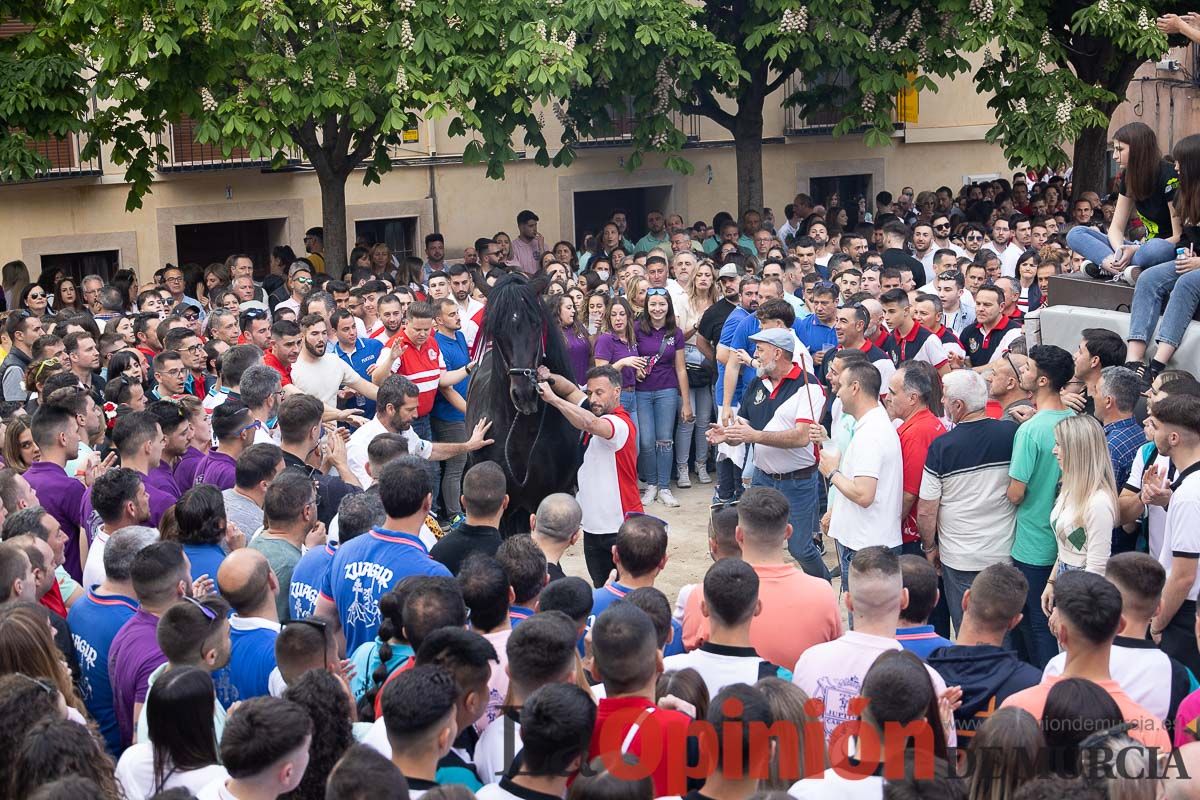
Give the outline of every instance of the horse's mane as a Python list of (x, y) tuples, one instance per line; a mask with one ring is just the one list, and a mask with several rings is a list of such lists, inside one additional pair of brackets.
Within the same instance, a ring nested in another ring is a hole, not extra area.
[(550, 318), (540, 298), (524, 276), (513, 274), (501, 279), (490, 289), (480, 334), (480, 352), (485, 352), (497, 339), (508, 339), (521, 332), (544, 331), (545, 355), (545, 365), (553, 372), (560, 375), (572, 375), (572, 370), (568, 358), (565, 340), (559, 328)]

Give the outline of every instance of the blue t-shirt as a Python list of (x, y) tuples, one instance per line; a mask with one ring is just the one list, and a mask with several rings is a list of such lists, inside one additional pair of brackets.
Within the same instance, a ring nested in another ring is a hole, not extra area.
[[(382, 352), (382, 343), (377, 340), (371, 339), (357, 338), (354, 353), (345, 353), (342, 349), (340, 343), (333, 344), (332, 351), (353, 369), (363, 379), (370, 381), (372, 377), (367, 373), (367, 368), (375, 364)], [(376, 401), (357, 394), (354, 400), (355, 407), (362, 410), (365, 418), (369, 419), (374, 416), (376, 408)]]
[(276, 666), (275, 643), (279, 631), (277, 623), (255, 618), (242, 618), (235, 615), (230, 618), (231, 653), (228, 665), (212, 675), (218, 701), (227, 708), (236, 702), (269, 694), (269, 677)]
[[(747, 317), (753, 315), (739, 305), (730, 313), (722, 327), (718, 344), (731, 347), (736, 332), (740, 323)], [(725, 365), (717, 361), (717, 376), (716, 387), (723, 387), (724, 379)], [(733, 399), (734, 405), (740, 402), (741, 393), (744, 388), (740, 380)], [(719, 394), (716, 400), (718, 404), (723, 401), (723, 394)], [(718, 388), (719, 393), (724, 391)]]
[(217, 581), (218, 570), (226, 555), (224, 551), (219, 544), (184, 544), (183, 548), (188, 557), (191, 567), (191, 577), (193, 581), (206, 574), (216, 585)]
[[(587, 622), (587, 629), (590, 630), (595, 621), (603, 611), (610, 607), (615, 602), (623, 598), (632, 590), (616, 581), (593, 591), (593, 608)], [(679, 621), (671, 619), (672, 635), (664, 650), (664, 656), (680, 654), (685, 652), (682, 626)]]
[(318, 596), (337, 549), (337, 544), (331, 542), (322, 547), (310, 549), (294, 567), (289, 589), (289, 601), (292, 619), (307, 619), (315, 613)]
[[(447, 370), (452, 371), (460, 369), (472, 360), (466, 340), (461, 330), (455, 332), (454, 340), (437, 331), (434, 333)], [(431, 416), (446, 421), (454, 422), (465, 420), (465, 415), (457, 409), (439, 392), (435, 396)], [(452, 387), (466, 400), (470, 380), (468, 376)]]
[(418, 535), (376, 527), (367, 533), (357, 537), (339, 547), (322, 584), (321, 596), (335, 603), (344, 629), (348, 652), (353, 652), (358, 646), (375, 638), (381, 621), (378, 603), (381, 596), (409, 576), (452, 576), (446, 567), (430, 558)]
[(86, 592), (85, 596), (72, 605), (68, 613), (67, 620), (81, 671), (79, 689), (87, 710), (95, 720), (111, 754), (117, 758), (121, 751), (121, 737), (114, 706), (113, 692), (108, 670), (109, 650), (113, 638), (120, 629), (136, 612), (138, 605), (135, 599), (118, 595), (101, 595), (93, 589)]
[(897, 639), (904, 649), (917, 655), (922, 661), (926, 661), (933, 651), (940, 648), (953, 646), (954, 643), (942, 637), (935, 632), (933, 625), (920, 625), (922, 626), (902, 627), (897, 629), (896, 634)]

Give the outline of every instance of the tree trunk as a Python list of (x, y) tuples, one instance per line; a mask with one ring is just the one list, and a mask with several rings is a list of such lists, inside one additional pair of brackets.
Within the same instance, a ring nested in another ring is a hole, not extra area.
[(761, 113), (755, 115), (740, 107), (734, 131), (739, 218), (748, 209), (762, 210), (764, 197), (763, 188), (762, 139), (763, 123)]
[(316, 169), (321, 193), (324, 256), (327, 274), (339, 280), (347, 264), (348, 251), (346, 221), (346, 198), (345, 189), (349, 174), (345, 173), (341, 174), (331, 171)]
[(1072, 186), (1074, 195), (1077, 199), (1083, 191), (1096, 191), (1102, 197), (1107, 195), (1106, 172), (1107, 128), (1091, 127), (1083, 130), (1074, 144)]

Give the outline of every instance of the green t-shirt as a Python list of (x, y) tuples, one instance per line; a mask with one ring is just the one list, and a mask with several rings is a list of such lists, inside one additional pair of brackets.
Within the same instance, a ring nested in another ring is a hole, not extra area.
[(289, 599), (290, 595), (290, 581), (295, 567), (302, 555), (301, 550), (291, 543), (277, 538), (268, 538), (260, 534), (254, 538), (248, 546), (262, 553), (267, 559), (278, 580), (279, 590), (276, 600), (277, 611), (281, 622), (291, 619)]
[(1015, 438), (1009, 476), (1026, 484), (1024, 500), (1017, 509), (1012, 557), (1017, 561), (1036, 566), (1052, 566), (1057, 556), (1057, 545), (1050, 518), (1061, 474), (1060, 468), (1054, 454), (1054, 427), (1061, 420), (1075, 413), (1070, 410), (1057, 411), (1041, 410), (1019, 427)]

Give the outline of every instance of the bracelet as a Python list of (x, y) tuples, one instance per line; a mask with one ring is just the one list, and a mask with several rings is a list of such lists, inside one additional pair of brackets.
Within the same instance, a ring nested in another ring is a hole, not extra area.
[(938, 549), (938, 544), (935, 542), (927, 547), (922, 541), (921, 545), (921, 549), (923, 553), (931, 552)]

